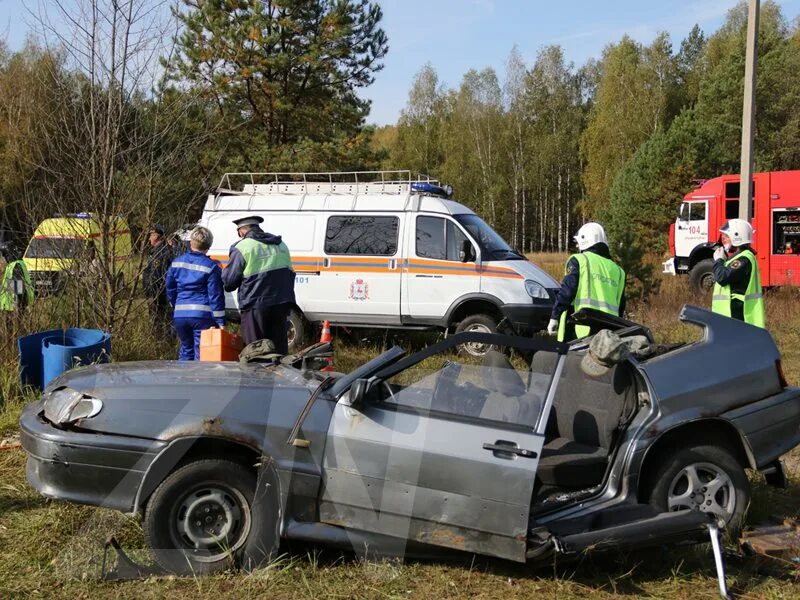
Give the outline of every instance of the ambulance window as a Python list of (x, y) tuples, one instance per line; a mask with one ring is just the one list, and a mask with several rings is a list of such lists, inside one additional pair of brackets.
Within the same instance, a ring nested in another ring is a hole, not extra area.
[(445, 248), (445, 219), (436, 217), (432, 217), (418, 216), (416, 223), (416, 254), (420, 257), (434, 259), (445, 259), (446, 255)]
[(399, 221), (398, 217), (368, 216), (333, 216), (328, 219), (326, 234), (325, 249), (326, 254), (393, 256), (397, 251)]
[(704, 221), (706, 216), (706, 206), (705, 202), (696, 202), (691, 204), (690, 221)]

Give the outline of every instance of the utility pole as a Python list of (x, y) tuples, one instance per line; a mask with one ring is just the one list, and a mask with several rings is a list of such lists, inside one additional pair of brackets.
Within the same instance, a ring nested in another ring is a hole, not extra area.
[(753, 158), (754, 127), (757, 60), (757, 38), (759, 26), (760, 0), (749, 0), (748, 22), (746, 44), (746, 57), (744, 81), (744, 93), (742, 127), (740, 179), (739, 218), (749, 221), (752, 217), (752, 200)]

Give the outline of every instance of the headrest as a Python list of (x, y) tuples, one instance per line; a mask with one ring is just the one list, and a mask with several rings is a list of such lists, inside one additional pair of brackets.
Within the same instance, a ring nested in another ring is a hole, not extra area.
[(495, 350), (489, 350), (485, 356), (482, 365), (484, 367), (483, 372), (484, 385), (491, 390), (507, 396), (520, 396), (526, 393), (526, 387), (522, 379), (506, 356), (500, 352)]

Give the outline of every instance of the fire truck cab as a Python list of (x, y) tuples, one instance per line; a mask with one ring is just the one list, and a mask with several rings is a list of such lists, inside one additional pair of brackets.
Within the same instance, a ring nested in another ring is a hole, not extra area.
[[(740, 182), (739, 174), (721, 176), (701, 182), (697, 188), (685, 195), (674, 223), (670, 226), (669, 244), (672, 257), (664, 263), (664, 272), (670, 274), (688, 274), (691, 286), (698, 292), (708, 292), (713, 285), (713, 249), (720, 239), (719, 230), (729, 218), (738, 218)], [(800, 171), (756, 173), (753, 178), (753, 194), (752, 223), (754, 230), (753, 245), (760, 269), (762, 286), (800, 285)]]

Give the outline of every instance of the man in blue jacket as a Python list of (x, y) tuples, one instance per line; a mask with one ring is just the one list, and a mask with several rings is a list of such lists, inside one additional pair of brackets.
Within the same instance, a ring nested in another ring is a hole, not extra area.
[(225, 291), (238, 290), (238, 302), (241, 315), (241, 332), (245, 345), (261, 339), (271, 339), (278, 353), (288, 354), (287, 319), (291, 307), (295, 302), (294, 286), (295, 274), (291, 267), (291, 258), (289, 250), (281, 237), (262, 231), (260, 225), (264, 219), (258, 216), (249, 216), (234, 220), (240, 240), (230, 248), (229, 262), (222, 275)]
[(174, 308), (174, 327), (180, 340), (180, 360), (199, 360), (199, 349), (201, 332), (212, 327), (224, 327), (225, 302), (220, 265), (206, 255), (213, 242), (213, 234), (206, 227), (197, 227), (190, 234), (190, 251), (178, 257), (172, 262), (166, 277), (166, 292), (168, 300)]

